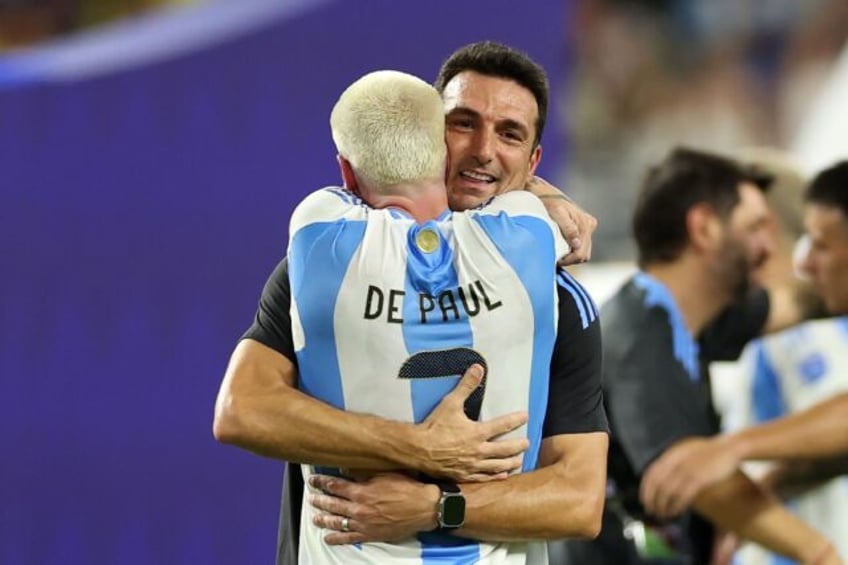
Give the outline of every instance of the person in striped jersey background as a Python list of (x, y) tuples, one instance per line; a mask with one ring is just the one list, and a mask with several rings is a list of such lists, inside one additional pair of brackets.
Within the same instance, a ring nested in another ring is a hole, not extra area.
[[(816, 475), (821, 479), (846, 472), (845, 457), (848, 452), (848, 437), (845, 433), (845, 420), (848, 413), (848, 392), (838, 392), (828, 399), (807, 408), (801, 405), (806, 399), (798, 398), (798, 412), (709, 440), (694, 442), (679, 449), (652, 473), (650, 490), (656, 511), (671, 515), (686, 507), (703, 491), (735, 472), (743, 462), (769, 460), (790, 462), (786, 476), (779, 480), (802, 482)], [(829, 313), (834, 316), (848, 315), (848, 161), (841, 161), (817, 174), (806, 188), (804, 224), (811, 243), (800, 259), (800, 266), (820, 294)], [(813, 344), (793, 339), (791, 350), (779, 337), (774, 342), (784, 348), (775, 359), (785, 364), (795, 354), (797, 374), (788, 378), (800, 382), (814, 383), (824, 375), (824, 370), (844, 365), (844, 348), (829, 356), (811, 352)], [(819, 334), (816, 339), (841, 342), (844, 338), (844, 323), (838, 319), (824, 324), (818, 323), (789, 331)], [(775, 403), (762, 411), (761, 416), (780, 416), (781, 406)], [(763, 372), (760, 385), (771, 387), (776, 384), (775, 376)], [(831, 393), (836, 392), (836, 380), (828, 384)], [(780, 400), (773, 393), (770, 400)], [(666, 480), (672, 476), (679, 477), (673, 481)]]

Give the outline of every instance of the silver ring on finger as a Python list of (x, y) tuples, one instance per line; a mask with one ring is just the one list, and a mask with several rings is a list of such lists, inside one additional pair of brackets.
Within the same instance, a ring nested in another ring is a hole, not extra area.
[(344, 517), (341, 522), (341, 531), (344, 532), (349, 532), (350, 530), (350, 518), (348, 517)]

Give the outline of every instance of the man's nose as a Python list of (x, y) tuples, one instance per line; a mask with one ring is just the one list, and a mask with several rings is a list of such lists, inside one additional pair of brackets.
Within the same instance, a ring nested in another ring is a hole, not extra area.
[(480, 128), (476, 133), (474, 140), (473, 155), (478, 162), (482, 165), (487, 164), (493, 160), (494, 156), (495, 140), (495, 132), (487, 128)]
[(775, 252), (776, 248), (776, 242), (774, 238), (770, 236), (766, 236), (762, 242), (762, 248), (761, 252), (763, 256), (763, 260), (764, 262), (773, 256)]
[(800, 259), (797, 263), (797, 268), (801, 274), (809, 277), (813, 276), (816, 269), (816, 265), (811, 252), (807, 251)]

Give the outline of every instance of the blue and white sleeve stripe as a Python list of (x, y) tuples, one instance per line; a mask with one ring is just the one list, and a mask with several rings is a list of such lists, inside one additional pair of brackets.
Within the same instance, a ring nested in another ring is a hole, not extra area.
[(367, 204), (357, 195), (342, 187), (331, 186), (324, 189), (327, 192), (334, 194), (343, 200), (347, 204), (355, 206), (367, 206)]
[(306, 226), (318, 223), (331, 223), (343, 220), (366, 220), (369, 209), (359, 197), (341, 187), (327, 187), (310, 194), (296, 207), (290, 218), (289, 233), (291, 237)]
[(563, 269), (559, 269), (557, 276), (557, 284), (568, 292), (572, 296), (580, 314), (582, 328), (585, 329), (597, 319), (599, 311), (596, 305), (580, 283), (569, 273)]

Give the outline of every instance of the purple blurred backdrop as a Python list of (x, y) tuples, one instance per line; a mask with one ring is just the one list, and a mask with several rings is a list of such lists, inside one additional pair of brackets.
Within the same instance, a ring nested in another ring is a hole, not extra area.
[[(65, 44), (19, 56), (0, 58), (0, 534), (0, 564), (256, 564), (273, 562), (282, 464), (216, 444), (210, 433), (214, 400), (230, 351), (251, 320), (264, 279), (285, 251), (287, 216), (300, 198), (321, 185), (338, 182), (328, 123), (329, 109), (345, 86), (366, 71), (394, 67), (432, 80), (443, 58), (461, 44), (482, 39), (500, 40), (527, 51), (548, 69), (554, 90), (541, 172), (551, 177), (561, 164), (565, 138), (556, 115), (566, 62), (566, 6), (560, 0), (523, 4), (512, 1), (411, 3), (361, 0), (315, 3), (261, 18), (261, 22), (199, 47), (160, 53), (144, 62), (69, 76), (56, 61)], [(162, 41), (147, 33), (169, 15), (152, 16), (140, 41)], [(191, 8), (191, 18), (204, 18), (221, 2)]]

